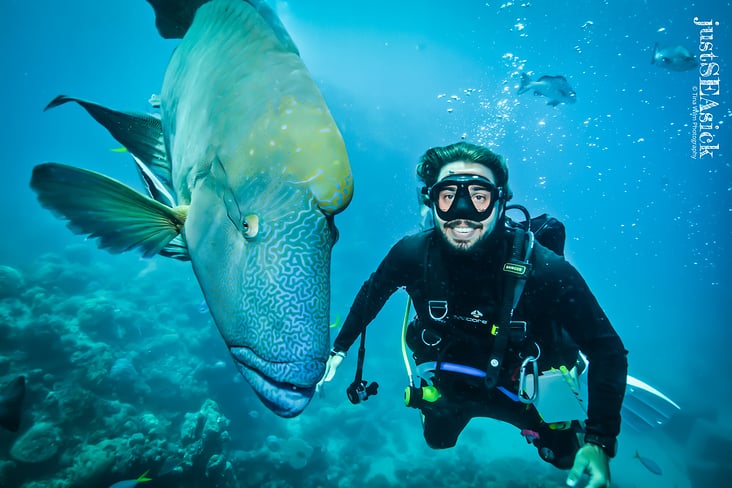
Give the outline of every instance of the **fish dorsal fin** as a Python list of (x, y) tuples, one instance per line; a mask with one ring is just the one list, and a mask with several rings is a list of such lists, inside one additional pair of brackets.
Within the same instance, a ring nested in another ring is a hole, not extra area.
[[(240, 3), (245, 0), (146, 0), (152, 5), (155, 12), (156, 26), (162, 38), (181, 38), (185, 35), (193, 21), (196, 12), (200, 6), (210, 1), (226, 3), (235, 1)], [(299, 55), (298, 50), (279, 18), (269, 5), (264, 0), (246, 0), (248, 4), (252, 5), (265, 21), (269, 24), (277, 38), (282, 43), (286, 50)]]
[(298, 55), (299, 55), (299, 51), (282, 23), (277, 15), (269, 5), (263, 0), (247, 0), (255, 8), (265, 21), (269, 24), (278, 40), (282, 43), (286, 50)]
[(144, 195), (116, 180), (92, 171), (56, 163), (46, 163), (34, 167), (30, 186), (36, 192), (41, 205), (69, 221), (68, 226), (75, 234), (85, 234), (92, 238), (99, 238), (98, 246), (112, 253), (121, 253), (137, 247), (146, 258), (161, 252), (177, 236), (181, 233), (187, 213), (187, 207), (171, 208)]
[[(63, 95), (59, 95), (46, 106), (45, 110), (70, 102), (75, 102), (83, 108), (137, 159), (143, 162), (170, 194), (174, 193), (172, 185), (171, 166), (168, 160), (163, 137), (162, 124), (160, 119), (149, 114), (117, 111), (89, 101)], [(141, 174), (141, 178), (145, 181), (145, 176)]]
[(155, 12), (156, 24), (158, 31), (163, 38), (170, 39), (181, 38), (185, 35), (193, 20), (195, 13), (200, 6), (210, 0), (148, 0)]

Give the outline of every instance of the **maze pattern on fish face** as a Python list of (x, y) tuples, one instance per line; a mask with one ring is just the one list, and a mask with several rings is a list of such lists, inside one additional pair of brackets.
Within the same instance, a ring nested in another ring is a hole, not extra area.
[(258, 200), (258, 204), (269, 203), (259, 211), (260, 233), (250, 244), (245, 257), (247, 278), (241, 285), (243, 320), (247, 322), (245, 329), (241, 331), (242, 345), (250, 349), (262, 362), (253, 366), (274, 379), (291, 382), (308, 382), (321, 375), (329, 345), (330, 259), (334, 237), (329, 219), (320, 211), (311, 194), (301, 186), (273, 184), (263, 194), (276, 196), (277, 202), (265, 202)]

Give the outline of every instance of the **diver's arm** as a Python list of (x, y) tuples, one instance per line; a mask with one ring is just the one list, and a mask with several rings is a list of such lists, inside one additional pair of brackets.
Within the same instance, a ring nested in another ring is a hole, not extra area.
[(550, 303), (556, 316), (579, 347), (589, 360), (588, 377), (588, 418), (586, 422), (587, 441), (607, 447), (608, 454), (612, 455), (615, 439), (620, 431), (620, 412), (625, 391), (627, 374), (627, 353), (621, 340), (584, 280), (576, 269), (563, 259), (549, 257), (550, 280), (554, 285), (547, 288), (556, 292)]
[(362, 286), (355, 299), (341, 329), (334, 342), (333, 353), (345, 353), (357, 339), (359, 335), (373, 319), (381, 309), (388, 298), (392, 294), (394, 290), (388, 291), (388, 293), (379, 293), (378, 289), (374, 285), (378, 280), (376, 271), (370, 277)]
[(588, 372), (588, 418), (586, 422), (586, 434), (598, 439), (595, 443), (599, 445), (608, 446), (608, 455), (613, 455), (615, 437), (619, 434), (621, 421), (620, 414), (627, 381), (627, 352), (621, 340), (583, 279), (575, 269), (568, 265), (571, 269), (564, 299), (567, 315), (565, 323), (568, 331), (589, 361)]
[(361, 287), (352, 305), (349, 313), (339, 333), (334, 342), (333, 353), (345, 353), (357, 339), (359, 335), (375, 317), (383, 307), (390, 296), (396, 291), (399, 286), (403, 286), (403, 270), (406, 257), (401, 246), (403, 240), (394, 245), (377, 269)]
[(357, 295), (346, 319), (335, 341), (326, 364), (324, 375), (319, 383), (318, 388), (323, 384), (332, 381), (338, 368), (345, 358), (346, 353), (359, 335), (373, 319), (386, 301), (396, 288), (388, 293), (389, 287), (384, 288), (384, 293), (378, 293), (374, 283), (379, 281), (379, 271), (384, 265), (385, 260), (362, 286)]

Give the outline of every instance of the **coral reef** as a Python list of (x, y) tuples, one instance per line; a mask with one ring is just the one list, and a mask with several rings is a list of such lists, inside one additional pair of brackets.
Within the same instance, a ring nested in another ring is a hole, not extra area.
[(24, 279), (22, 275), (18, 270), (8, 266), (0, 266), (0, 298), (3, 298), (16, 296), (20, 293), (24, 286)]
[(61, 445), (61, 431), (54, 425), (47, 422), (40, 422), (35, 424), (15, 441), (10, 451), (10, 455), (14, 460), (25, 463), (41, 463), (50, 459), (57, 454)]
[(369, 369), (382, 372), (381, 394), (365, 405), (354, 407), (346, 400), (347, 372), (328, 385), (299, 418), (282, 419), (269, 412), (241, 380), (201, 301), (200, 290), (184, 265), (159, 260), (145, 261), (129, 256), (90, 258), (83, 246), (75, 246), (62, 254), (41, 256), (30, 270), (0, 267), (6, 290), (15, 290), (0, 297), (0, 384), (19, 374), (26, 374), (28, 388), (20, 434), (0, 432), (0, 486), (27, 488), (96, 488), (135, 478), (148, 469), (155, 487), (186, 488), (244, 488), (439, 487), (546, 488), (563, 486), (564, 474), (543, 463), (513, 428), (473, 421), (455, 449), (431, 451), (423, 442), (418, 414), (402, 406), (400, 378), (393, 379), (395, 352), (388, 343), (370, 350)]

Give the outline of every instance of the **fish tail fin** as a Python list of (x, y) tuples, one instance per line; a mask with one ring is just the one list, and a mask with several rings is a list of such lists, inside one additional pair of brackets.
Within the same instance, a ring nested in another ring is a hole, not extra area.
[(169, 207), (146, 196), (118, 181), (96, 172), (56, 163), (44, 163), (36, 166), (33, 171), (30, 184), (42, 206), (50, 210), (56, 215), (69, 221), (68, 227), (75, 233), (99, 239), (98, 246), (115, 254), (138, 248), (146, 258), (158, 253), (181, 232), (187, 213), (187, 207)]
[(521, 82), (517, 94), (521, 94), (529, 90), (530, 86), (529, 86), (532, 82), (531, 78), (525, 73), (521, 73)]
[(148, 474), (150, 470), (148, 468), (143, 474), (139, 476), (136, 480), (137, 483), (147, 482), (152, 480), (152, 478), (147, 477), (147, 473)]
[(21, 375), (9, 383), (0, 394), (0, 398), (2, 409), (0, 412), (0, 426), (12, 432), (16, 432), (19, 430), (21, 417), (21, 409), (26, 390), (25, 377)]

